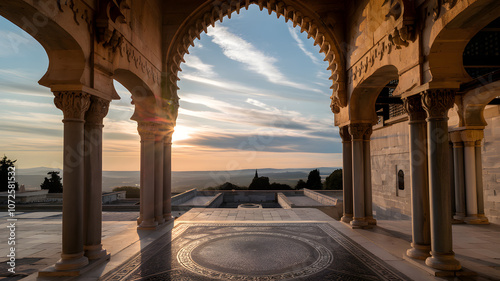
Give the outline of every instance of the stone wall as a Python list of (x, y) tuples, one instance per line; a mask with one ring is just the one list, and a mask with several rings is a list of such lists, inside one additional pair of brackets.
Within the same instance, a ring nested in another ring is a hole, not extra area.
[[(372, 190), (374, 215), (379, 219), (390, 218), (394, 218), (407, 219), (411, 214), (411, 183), (410, 172), (409, 149), (409, 129), (408, 122), (402, 122), (391, 125), (387, 125), (378, 129), (374, 129), (371, 140)], [(400, 169), (404, 172), (404, 190), (398, 189), (397, 174)]]
[[(409, 151), (409, 126), (407, 121), (374, 129), (371, 139), (372, 182), (374, 213), (378, 219), (391, 218), (408, 219), (411, 215), (411, 185)], [(488, 124), (484, 131), (484, 143), (482, 152), (483, 162), (483, 180), (485, 215), (493, 223), (500, 224), (500, 106), (490, 106), (485, 109), (485, 117)], [(397, 184), (397, 173), (400, 169), (404, 172), (404, 190), (399, 190)], [(452, 109), (449, 123), (452, 127), (458, 121)]]
[(485, 214), (489, 221), (493, 223), (500, 224), (500, 106), (493, 106), (485, 109), (485, 117), (488, 124), (484, 131), (484, 138), (482, 154), (483, 160), (483, 182), (484, 198)]

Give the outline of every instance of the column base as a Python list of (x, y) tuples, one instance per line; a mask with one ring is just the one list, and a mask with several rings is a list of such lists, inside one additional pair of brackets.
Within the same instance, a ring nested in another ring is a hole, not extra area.
[(100, 259), (108, 254), (106, 250), (102, 248), (102, 244), (97, 244), (99, 245), (94, 245), (84, 246), (84, 250), (85, 254), (84, 255), (90, 260)]
[(352, 214), (345, 214), (341, 217), (341, 221), (346, 223), (350, 223), (353, 219), (353, 218)]
[(425, 261), (426, 265), (432, 268), (440, 270), (452, 271), (456, 271), (462, 269), (461, 265), (459, 261), (455, 259), (454, 254), (453, 252), (449, 254), (442, 254), (434, 252), (431, 252), (431, 256), (426, 259)]
[(163, 215), (164, 220), (167, 221), (171, 220), (172, 218), (172, 217), (171, 213), (167, 213)]
[(420, 245), (413, 243), (411, 243), (412, 248), (407, 250), (406, 255), (409, 257), (414, 259), (425, 260), (430, 256), (430, 252), (431, 248), (430, 245)]
[(365, 219), (369, 225), (377, 225), (377, 223), (376, 219), (373, 218), (373, 216), (368, 216), (370, 217), (366, 217)]
[(368, 228), (372, 228), (365, 219), (366, 218), (353, 218), (353, 219), (350, 223), (352, 228), (354, 229), (358, 229), (362, 228), (364, 229)]
[(54, 266), (56, 270), (60, 271), (67, 270), (72, 270), (79, 269), (87, 265), (89, 262), (88, 257), (84, 256), (84, 252), (80, 252), (82, 253), (72, 254), (61, 254), (61, 258), (60, 260), (56, 262), (55, 266)]
[(156, 229), (158, 225), (159, 224), (151, 219), (149, 220), (143, 220), (139, 226), (138, 224), (138, 229)]
[(140, 215), (137, 219), (137, 225), (140, 225), (141, 224), (143, 220), (141, 216)]
[(163, 216), (159, 216), (157, 217), (156, 217), (155, 221), (159, 224), (157, 225), (162, 224), (166, 221), (165, 220)]
[(471, 215), (467, 217), (466, 217), (464, 221), (467, 224), (489, 224), (489, 222), (487, 218), (483, 215)]

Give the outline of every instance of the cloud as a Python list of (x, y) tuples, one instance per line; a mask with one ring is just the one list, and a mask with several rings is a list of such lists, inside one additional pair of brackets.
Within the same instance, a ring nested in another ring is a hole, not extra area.
[(191, 54), (184, 57), (185, 61), (184, 65), (193, 69), (197, 70), (196, 75), (199, 76), (208, 77), (208, 78), (217, 76), (216, 75), (216, 74), (213, 70), (214, 66), (212, 65), (206, 64), (198, 57), (194, 55)]
[(289, 32), (294, 40), (297, 42), (298, 46), (304, 53), (307, 56), (312, 60), (312, 62), (319, 65), (320, 63), (317, 57), (311, 52), (305, 48), (304, 42), (300, 39), (299, 34), (297, 29), (292, 27), (290, 25), (288, 26)]
[(233, 60), (244, 64), (248, 69), (265, 77), (269, 82), (280, 85), (287, 86), (299, 89), (320, 92), (319, 90), (313, 89), (308, 85), (298, 83), (288, 80), (287, 78), (275, 65), (278, 61), (276, 58), (268, 56), (259, 50), (253, 45), (242, 38), (230, 32), (228, 27), (218, 26), (215, 28), (209, 28), (207, 35), (211, 37), (213, 42), (221, 47), (225, 56)]
[(10, 31), (0, 30), (0, 38), (3, 38), (0, 41), (0, 57), (7, 57), (21, 53), (20, 52), (20, 45), (27, 45), (31, 44), (33, 39)]

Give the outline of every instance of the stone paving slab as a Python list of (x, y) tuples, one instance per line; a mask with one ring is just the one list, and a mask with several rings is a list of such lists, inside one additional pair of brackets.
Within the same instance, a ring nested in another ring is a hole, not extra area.
[(325, 205), (313, 199), (306, 196), (286, 196), (286, 198), (292, 202), (295, 206), (299, 207), (308, 206), (306, 207), (313, 206), (325, 206)]

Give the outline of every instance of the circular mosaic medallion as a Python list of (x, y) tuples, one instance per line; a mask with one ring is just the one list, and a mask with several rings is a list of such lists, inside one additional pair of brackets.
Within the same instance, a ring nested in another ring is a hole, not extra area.
[(209, 236), (190, 242), (178, 252), (177, 259), (182, 266), (191, 271), (212, 278), (238, 280), (275, 280), (302, 277), (317, 273), (329, 266), (333, 259), (331, 252), (325, 247), (319, 243), (309, 239), (293, 235), (263, 232), (240, 232), (238, 233), (221, 234)]

